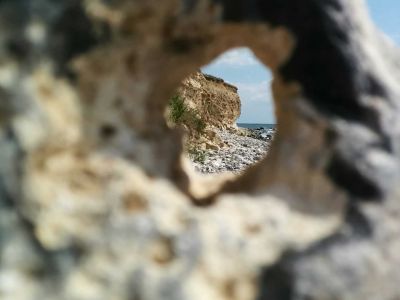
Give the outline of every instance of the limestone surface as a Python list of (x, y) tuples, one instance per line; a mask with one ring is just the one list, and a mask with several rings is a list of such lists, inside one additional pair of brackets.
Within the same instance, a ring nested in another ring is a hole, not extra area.
[[(247, 300), (256, 299), (275, 300), (391, 300), (400, 298), (399, 190), (400, 152), (400, 52), (371, 22), (362, 0), (268, 0), (262, 1), (232, 0), (1, 0), (0, 10), (0, 300), (110, 300)], [(240, 175), (201, 176), (190, 171), (183, 153), (182, 130), (168, 128), (164, 116), (168, 102), (184, 79), (228, 49), (246, 45), (273, 73), (272, 89), (278, 123), (278, 130), (267, 157)]]

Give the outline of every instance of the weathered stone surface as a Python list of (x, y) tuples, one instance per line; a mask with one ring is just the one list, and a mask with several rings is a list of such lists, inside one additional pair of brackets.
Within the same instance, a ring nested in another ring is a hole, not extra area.
[[(0, 299), (195, 299), (399, 299), (399, 194), (399, 121), (400, 71), (398, 50), (376, 30), (369, 20), (361, 0), (302, 1), (298, 0), (234, 1), (122, 0), (50, 1), (2, 0), (0, 7)], [(275, 74), (272, 86), (279, 125), (269, 156), (240, 177), (197, 177), (187, 171), (182, 156), (182, 133), (167, 128), (164, 118), (166, 104), (180, 82), (191, 73), (230, 47), (247, 45)], [(193, 204), (211, 204), (206, 209)]]
[(187, 134), (185, 143), (187, 148), (218, 149), (225, 146), (218, 134), (218, 129), (229, 130), (237, 130), (236, 121), (240, 117), (241, 109), (241, 105), (237, 87), (225, 82), (223, 79), (208, 75), (198, 71), (185, 78), (177, 90), (174, 97), (178, 97), (176, 101), (181, 101), (186, 111), (176, 125), (170, 120), (171, 116), (171, 104), (166, 111), (167, 121), (172, 127), (179, 126), (183, 128)]
[(236, 128), (236, 121), (239, 117), (241, 112), (241, 105), (237, 87), (225, 82), (221, 79), (213, 76), (198, 72), (193, 74), (184, 80), (178, 92), (178, 94), (182, 96), (189, 107), (193, 107), (200, 112), (201, 118), (208, 126), (223, 129), (227, 129)]

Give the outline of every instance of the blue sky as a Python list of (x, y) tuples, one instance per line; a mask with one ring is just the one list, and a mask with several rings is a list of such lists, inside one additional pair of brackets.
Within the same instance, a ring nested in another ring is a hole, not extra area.
[[(260, 63), (249, 49), (245, 48), (235, 48), (225, 53), (209, 64), (201, 69), (206, 73), (223, 78), (226, 81), (233, 84), (239, 88), (239, 94), (241, 98), (242, 106), (242, 112), (238, 122), (241, 123), (275, 123), (274, 111), (272, 99), (270, 92), (271, 75), (268, 69)], [(385, 32), (385, 33), (400, 46), (400, 0), (367, 0), (371, 16), (379, 28)]]

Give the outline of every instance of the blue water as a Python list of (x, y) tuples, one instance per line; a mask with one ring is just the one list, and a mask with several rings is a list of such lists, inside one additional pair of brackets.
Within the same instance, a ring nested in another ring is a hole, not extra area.
[(237, 126), (243, 128), (256, 129), (261, 127), (265, 129), (271, 129), (276, 127), (276, 124), (271, 124), (253, 123), (237, 123)]

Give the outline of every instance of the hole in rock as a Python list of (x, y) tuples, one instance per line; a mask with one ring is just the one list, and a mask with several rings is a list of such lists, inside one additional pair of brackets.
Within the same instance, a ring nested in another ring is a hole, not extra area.
[(179, 87), (171, 98), (166, 113), (167, 123), (172, 127), (182, 127), (186, 134), (184, 142), (185, 151), (196, 170), (202, 173), (215, 173), (230, 172), (239, 173), (259, 161), (266, 156), (276, 131), (273, 102), (270, 90), (270, 82), (272, 77), (269, 71), (254, 55), (249, 48), (235, 48), (224, 53), (209, 64), (184, 79)]

